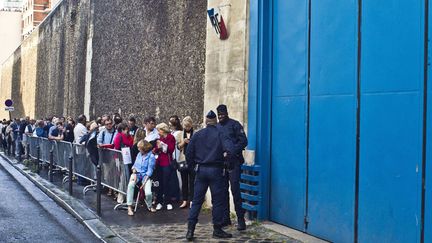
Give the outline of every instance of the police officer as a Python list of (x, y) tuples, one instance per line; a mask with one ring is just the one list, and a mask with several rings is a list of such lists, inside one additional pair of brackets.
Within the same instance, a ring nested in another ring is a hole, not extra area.
[(189, 213), (188, 224), (188, 230), (185, 238), (190, 241), (193, 240), (195, 226), (198, 222), (198, 218), (208, 187), (210, 187), (212, 202), (212, 216), (214, 228), (213, 237), (218, 238), (229, 238), (233, 235), (222, 230), (223, 214), (226, 207), (226, 196), (228, 193), (225, 183), (226, 179), (224, 167), (224, 153), (230, 149), (224, 149), (227, 140), (224, 140), (216, 126), (217, 124), (216, 114), (211, 110), (206, 117), (206, 128), (195, 133), (188, 146), (186, 153), (186, 159), (189, 166), (195, 167), (196, 177), (194, 187), (194, 194), (191, 209)]
[[(231, 159), (231, 168), (229, 168), (229, 173), (227, 174), (226, 185), (227, 189), (231, 184), (231, 190), (234, 201), (235, 209), (238, 221), (237, 230), (241, 231), (246, 229), (245, 218), (244, 219), (245, 211), (242, 207), (242, 204), (240, 188), (240, 182), (241, 166), (244, 162), (244, 160), (242, 152), (247, 145), (247, 138), (241, 124), (236, 120), (229, 118), (226, 104), (220, 104), (217, 108), (219, 122), (217, 126), (223, 135), (228, 138), (231, 144), (230, 145), (233, 149)], [(224, 211), (224, 221), (223, 226), (231, 225), (229, 203), (229, 194), (226, 195), (226, 207)]]

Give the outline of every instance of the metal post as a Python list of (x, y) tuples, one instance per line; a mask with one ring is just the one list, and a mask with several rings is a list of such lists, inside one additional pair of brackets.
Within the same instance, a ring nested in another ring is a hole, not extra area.
[(96, 186), (97, 196), (97, 213), (100, 217), (101, 215), (101, 168), (99, 160), (98, 163), (96, 172), (97, 182)]
[(29, 153), (30, 155), (30, 146), (29, 142), (27, 142), (25, 148), (25, 159), (29, 159), (30, 158)]
[(73, 165), (73, 157), (71, 156), (69, 156), (68, 160), (69, 164), (68, 162), (68, 168), (69, 172), (68, 170), (69, 186), (69, 193), (72, 197), (73, 193), (73, 173), (72, 169)]
[(40, 163), (40, 148), (39, 143), (36, 148), (37, 149), (37, 153), (36, 168), (36, 172), (39, 173), (40, 171), (40, 165), (39, 167)]
[(53, 152), (54, 149), (52, 147), (50, 151), (49, 166), (49, 181), (52, 182), (53, 182), (53, 171), (54, 167)]

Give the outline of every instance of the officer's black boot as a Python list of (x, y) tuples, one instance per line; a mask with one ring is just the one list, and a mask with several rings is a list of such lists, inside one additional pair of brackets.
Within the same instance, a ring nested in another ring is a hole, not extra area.
[(222, 227), (224, 227), (228, 226), (232, 224), (230, 219), (229, 216), (227, 220), (224, 220), (223, 224), (222, 222)]
[(224, 231), (223, 231), (221, 226), (214, 225), (213, 228), (214, 228), (213, 235), (214, 238), (231, 238), (232, 236), (232, 234), (228, 233)]
[(242, 218), (238, 218), (237, 230), (240, 231), (246, 230), (246, 225), (244, 217), (240, 217)]
[(194, 237), (194, 235), (195, 225), (194, 225), (190, 223), (188, 223), (188, 230), (186, 235), (186, 239), (189, 241), (192, 241)]

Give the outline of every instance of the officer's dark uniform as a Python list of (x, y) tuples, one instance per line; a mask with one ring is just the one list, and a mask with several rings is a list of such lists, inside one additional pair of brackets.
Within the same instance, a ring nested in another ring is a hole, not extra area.
[[(237, 121), (227, 117), (227, 118), (223, 123), (219, 122), (217, 126), (223, 135), (228, 138), (231, 144), (229, 146), (233, 148), (231, 159), (232, 161), (232, 168), (230, 168), (226, 182), (226, 187), (229, 187), (229, 183), (231, 186), (231, 190), (235, 206), (235, 210), (237, 215), (238, 221), (238, 230), (244, 230), (246, 226), (244, 220), (245, 211), (242, 207), (242, 204), (240, 188), (240, 184), (241, 166), (244, 162), (244, 160), (242, 152), (247, 145), (248, 141), (243, 128), (241, 124)], [(226, 200), (226, 207), (224, 211), (224, 226), (231, 224), (230, 219), (229, 199), (229, 195), (227, 193)], [(225, 105), (219, 105), (217, 109), (218, 113), (223, 112), (228, 116), (227, 109)]]
[(227, 233), (222, 230), (223, 214), (226, 207), (226, 196), (228, 193), (226, 186), (226, 177), (224, 174), (224, 142), (216, 125), (216, 114), (211, 111), (206, 117), (213, 120), (213, 125), (207, 123), (207, 127), (195, 133), (190, 142), (187, 148), (186, 157), (189, 166), (194, 166), (196, 173), (194, 188), (194, 194), (192, 203), (192, 207), (189, 213), (188, 224), (188, 232), (186, 237), (189, 241), (193, 239), (193, 232), (198, 221), (198, 216), (205, 198), (206, 190), (210, 187), (212, 202), (212, 215), (214, 227), (213, 236), (220, 238), (228, 238), (233, 236)]

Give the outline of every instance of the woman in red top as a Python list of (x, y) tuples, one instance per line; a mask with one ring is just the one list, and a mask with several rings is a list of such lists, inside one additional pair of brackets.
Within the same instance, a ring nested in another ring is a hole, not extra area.
[(114, 149), (119, 150), (124, 147), (132, 147), (133, 145), (133, 138), (129, 133), (129, 128), (127, 124), (123, 123), (122, 123), (118, 126), (116, 135), (115, 135), (113, 143), (114, 143)]
[(172, 188), (170, 186), (171, 182), (174, 178), (174, 174), (176, 171), (171, 167), (170, 163), (172, 159), (172, 155), (175, 148), (176, 141), (173, 135), (170, 134), (170, 130), (168, 125), (164, 123), (160, 123), (155, 127), (158, 131), (160, 138), (156, 143), (155, 152), (158, 156), (156, 162), (157, 166), (159, 166), (159, 176), (158, 174), (159, 182), (159, 192), (157, 198), (157, 205), (156, 209), (158, 210), (162, 209), (162, 204), (166, 205), (168, 211), (173, 209), (171, 200), (173, 192)]
[[(129, 128), (127, 124), (123, 123), (120, 123), (117, 129), (117, 134), (115, 135), (113, 143), (114, 143), (114, 149), (119, 150), (121, 150), (121, 148), (127, 147), (131, 148), (133, 145), (133, 138), (129, 133)], [(124, 169), (126, 173), (126, 178), (122, 178), (120, 179), (119, 190), (122, 190), (124, 186), (123, 183), (127, 182), (129, 180), (129, 176), (131, 173), (132, 164), (128, 164), (124, 166)], [(119, 193), (117, 198), (117, 202), (119, 203), (123, 203), (124, 199), (124, 195), (120, 193)], [(124, 173), (122, 173), (123, 177)]]

